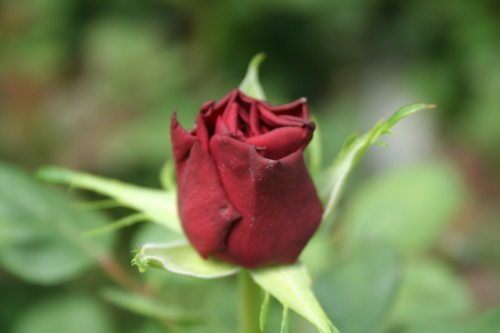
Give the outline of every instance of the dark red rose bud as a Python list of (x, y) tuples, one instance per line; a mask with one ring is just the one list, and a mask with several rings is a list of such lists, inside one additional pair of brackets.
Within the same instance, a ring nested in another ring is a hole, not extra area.
[(183, 228), (189, 240), (202, 257), (211, 256), (249, 268), (265, 265), (293, 263), (317, 228), (322, 218), (322, 207), (312, 181), (304, 164), (303, 151), (311, 139), (315, 126), (310, 120), (305, 99), (274, 108), (265, 102), (248, 97), (238, 90), (234, 90), (218, 103), (212, 101), (203, 105), (196, 121), (196, 128), (187, 133), (173, 116), (171, 133), (177, 174), (179, 211)]

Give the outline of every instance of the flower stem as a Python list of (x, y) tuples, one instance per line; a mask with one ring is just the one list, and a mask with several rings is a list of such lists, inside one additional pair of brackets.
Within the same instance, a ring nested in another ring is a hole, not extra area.
[(243, 270), (239, 274), (238, 278), (239, 294), (240, 305), (239, 314), (239, 333), (260, 333), (259, 322), (259, 317), (261, 298), (260, 289), (253, 281), (249, 273)]

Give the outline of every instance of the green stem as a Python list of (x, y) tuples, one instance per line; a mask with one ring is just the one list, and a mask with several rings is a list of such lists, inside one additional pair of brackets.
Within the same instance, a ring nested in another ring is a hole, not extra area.
[(239, 333), (260, 333), (259, 322), (260, 305), (261, 305), (260, 289), (253, 281), (249, 273), (243, 270), (239, 274), (238, 278), (240, 306), (239, 313)]

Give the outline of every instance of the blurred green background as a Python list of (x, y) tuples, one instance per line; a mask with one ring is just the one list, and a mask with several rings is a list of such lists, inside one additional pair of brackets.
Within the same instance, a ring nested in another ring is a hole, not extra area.
[[(0, 2), (0, 288), (0, 331), (13, 333), (234, 332), (236, 295), (233, 279), (201, 282), (158, 271), (139, 276), (129, 264), (133, 249), (146, 240), (170, 237), (155, 225), (143, 224), (100, 237), (82, 238), (80, 232), (127, 214), (121, 208), (104, 213), (74, 208), (73, 192), (62, 192), (37, 182), (31, 173), (42, 165), (55, 164), (104, 175), (144, 186), (160, 187), (158, 173), (169, 155), (169, 119), (174, 110), (189, 128), (200, 105), (208, 99), (218, 99), (241, 82), (250, 57), (264, 51), (268, 57), (261, 70), (261, 81), (272, 105), (306, 96), (322, 131), (323, 163), (327, 167), (350, 132), (366, 130), (379, 119), (390, 115), (397, 107), (416, 102), (436, 103), (439, 107), (403, 121), (386, 140), (390, 145), (372, 149), (351, 181), (334, 221), (325, 221), (325, 227), (302, 256), (314, 275), (315, 287), (328, 314), (344, 333), (500, 332), (500, 252), (500, 2), (491, 0), (441, 2), (424, 0), (393, 1), (381, 0), (198, 1), (194, 0), (4, 0)], [(314, 332), (295, 315), (292, 324), (292, 332)], [(279, 322), (279, 308), (273, 303), (269, 333)], [(116, 281), (131, 290), (118, 289)]]

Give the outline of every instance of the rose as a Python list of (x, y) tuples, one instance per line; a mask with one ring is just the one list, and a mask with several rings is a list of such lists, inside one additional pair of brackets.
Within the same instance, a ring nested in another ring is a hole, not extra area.
[(305, 98), (282, 106), (273, 107), (265, 102), (249, 97), (235, 89), (219, 102), (209, 101), (203, 105), (197, 117), (195, 129), (187, 132), (178, 123), (174, 113), (171, 131), (178, 189), (178, 205), (181, 222), (188, 239), (203, 258), (211, 256), (250, 268), (264, 265), (293, 263), (316, 230), (322, 217), (322, 207), (311, 178), (304, 163), (303, 151), (311, 139), (316, 125), (310, 121)]

